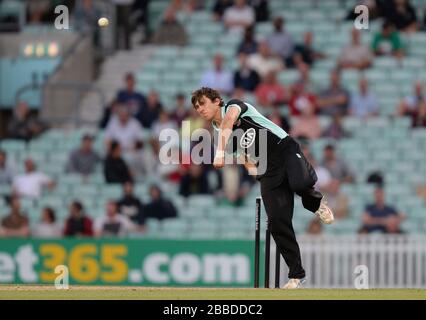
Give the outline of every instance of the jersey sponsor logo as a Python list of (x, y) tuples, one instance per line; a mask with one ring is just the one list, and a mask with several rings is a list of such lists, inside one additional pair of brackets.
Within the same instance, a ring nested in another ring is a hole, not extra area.
[(300, 160), (302, 158), (300, 154), (298, 153), (296, 153), (296, 155)]
[(254, 143), (256, 135), (256, 132), (254, 128), (249, 128), (240, 139), (240, 146), (243, 148), (248, 148)]

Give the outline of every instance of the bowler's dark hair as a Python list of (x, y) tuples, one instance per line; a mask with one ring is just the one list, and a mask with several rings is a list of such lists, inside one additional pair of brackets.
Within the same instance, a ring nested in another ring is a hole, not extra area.
[(219, 106), (222, 107), (224, 106), (224, 102), (218, 91), (208, 87), (202, 87), (192, 93), (191, 102), (194, 108), (196, 107), (196, 104), (200, 102), (203, 96), (207, 97), (208, 98), (213, 101), (216, 99), (220, 100)]

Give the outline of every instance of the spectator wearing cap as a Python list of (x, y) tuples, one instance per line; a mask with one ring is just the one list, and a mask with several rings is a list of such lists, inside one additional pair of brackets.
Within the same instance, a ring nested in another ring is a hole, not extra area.
[(276, 17), (273, 21), (274, 30), (272, 34), (269, 35), (266, 39), (268, 45), (272, 53), (282, 58), (286, 66), (293, 64), (292, 57), (294, 52), (295, 44), (292, 36), (287, 32), (286, 32), (284, 27), (285, 23), (284, 19), (281, 17)]
[(93, 148), (93, 136), (86, 134), (82, 137), (80, 148), (77, 149), (71, 152), (66, 168), (67, 173), (76, 173), (85, 176), (91, 175), (95, 171), (96, 167), (100, 162), (101, 158), (97, 152)]
[(405, 219), (405, 215), (397, 211), (393, 206), (389, 205), (385, 202), (385, 196), (384, 191), (381, 187), (377, 187), (374, 192), (374, 203), (367, 205), (363, 214), (362, 219), (363, 224), (362, 229), (369, 233), (373, 232), (392, 233), (402, 233), (400, 227), (400, 223)]
[(50, 191), (54, 189), (56, 184), (49, 176), (42, 172), (37, 170), (36, 165), (32, 159), (29, 158), (25, 160), (25, 173), (18, 175), (14, 178), (12, 186), (13, 188), (13, 192), (20, 197), (24, 197), (36, 199), (42, 197), (43, 189), (46, 188), (50, 190)]

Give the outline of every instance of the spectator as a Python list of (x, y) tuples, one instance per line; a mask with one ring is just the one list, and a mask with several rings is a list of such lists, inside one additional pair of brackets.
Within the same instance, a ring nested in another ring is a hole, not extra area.
[(137, 116), (137, 118), (145, 129), (150, 129), (152, 125), (158, 118), (160, 113), (163, 109), (163, 106), (161, 102), (158, 94), (155, 90), (151, 90), (148, 95), (147, 102), (146, 106), (140, 110)]
[(216, 0), (213, 7), (212, 12), (213, 10), (213, 16), (215, 21), (219, 21), (222, 20), (224, 12), (230, 7), (233, 5), (233, 0)]
[(407, 32), (416, 32), (418, 29), (416, 12), (414, 7), (410, 4), (408, 0), (394, 0), (388, 5), (388, 9), (384, 13), (384, 17), (393, 24), (394, 24), (396, 28), (400, 31)]
[(190, 113), (187, 107), (185, 99), (185, 95), (182, 93), (178, 93), (175, 98), (176, 102), (170, 117), (180, 129), (182, 126), (182, 121), (183, 121), (188, 117)]
[(25, 161), (25, 173), (18, 175), (14, 178), (12, 186), (15, 194), (21, 197), (35, 198), (39, 198), (42, 196), (43, 188), (46, 187), (51, 191), (55, 188), (55, 182), (48, 176), (44, 173), (37, 170), (36, 165), (32, 159), (28, 158)]
[(130, 40), (131, 32), (131, 28), (130, 19), (132, 7), (134, 0), (111, 0), (112, 3), (115, 4), (116, 21), (115, 32), (115, 41), (116, 49), (119, 50), (121, 49), (130, 50), (131, 41)]
[(257, 99), (257, 103), (265, 107), (277, 107), (285, 102), (287, 99), (286, 93), (284, 87), (278, 82), (275, 71), (269, 71), (263, 79), (256, 89), (255, 94)]
[(338, 114), (337, 114), (332, 117), (332, 121), (330, 125), (323, 131), (322, 136), (322, 137), (331, 138), (337, 140), (341, 139), (342, 138), (348, 137), (351, 135), (344, 128), (342, 122), (342, 116)]
[(284, 66), (282, 60), (278, 58), (273, 56), (268, 45), (265, 41), (259, 43), (258, 53), (249, 56), (248, 61), (248, 66), (254, 70), (262, 77), (266, 76), (267, 72), (274, 71), (278, 72), (284, 69)]
[(143, 110), (145, 109), (147, 102), (145, 96), (141, 93), (135, 90), (135, 85), (136, 83), (135, 78), (133, 73), (127, 73), (125, 77), (125, 88), (120, 90), (117, 94), (116, 100), (118, 104), (122, 104), (126, 105), (131, 115), (135, 116)]
[(128, 109), (125, 106), (121, 105), (117, 109), (117, 114), (111, 118), (109, 122), (105, 131), (105, 142), (108, 148), (112, 140), (118, 141), (125, 151), (132, 151), (135, 147), (136, 143), (143, 139), (143, 131), (141, 126), (139, 122), (135, 119), (130, 116)]
[(292, 58), (294, 51), (294, 41), (291, 35), (285, 31), (284, 26), (284, 19), (281, 17), (276, 17), (273, 21), (274, 29), (273, 33), (268, 36), (266, 41), (272, 53), (282, 58), (285, 65), (287, 66), (292, 65), (293, 61), (292, 62)]
[(7, 160), (7, 155), (5, 151), (1, 150), (0, 151), (0, 185), (9, 185), (13, 182), (14, 172), (13, 168)]
[(293, 121), (291, 135), (296, 138), (300, 138), (311, 139), (311, 140), (319, 138), (321, 134), (321, 128), (320, 123), (318, 118), (315, 114), (315, 110), (314, 106), (310, 101), (306, 99), (303, 103), (301, 102), (299, 103), (300, 107), (300, 115), (295, 117), (294, 118), (294, 123)]
[(43, 23), (47, 21), (48, 13), (50, 11), (51, 7), (50, 0), (40, 0), (36, 1), (29, 1), (26, 5), (27, 12), (28, 18), (28, 23), (31, 24), (39, 24)]
[(318, 235), (322, 234), (322, 224), (320, 219), (316, 217), (312, 219), (311, 219), (308, 225), (306, 232), (309, 235)]
[(181, 196), (188, 197), (191, 195), (198, 194), (209, 194), (210, 190), (206, 171), (202, 165), (191, 164), (189, 169), (182, 177), (180, 183), (180, 188), (179, 192)]
[(372, 48), (376, 56), (393, 56), (397, 58), (402, 58), (404, 55), (404, 50), (402, 42), (399, 33), (395, 29), (392, 23), (385, 21), (382, 27), (382, 31), (375, 34), (372, 44)]
[(422, 82), (418, 81), (416, 81), (414, 85), (414, 91), (412, 95), (409, 95), (403, 98), (403, 99), (399, 104), (396, 112), (398, 116), (413, 116), (419, 109), (421, 105), (426, 103), (426, 97), (424, 93), (423, 86)]
[(75, 201), (71, 203), (69, 210), (69, 215), (65, 222), (64, 235), (67, 236), (86, 236), (90, 237), (94, 235), (93, 228), (93, 222), (91, 218), (85, 214), (84, 206), (79, 202)]
[(152, 185), (150, 188), (151, 203), (150, 201), (145, 207), (146, 217), (155, 218), (161, 220), (168, 218), (177, 218), (177, 211), (175, 207), (172, 202), (163, 198), (161, 189), (157, 185)]
[(348, 217), (349, 202), (348, 197), (340, 192), (341, 181), (335, 180), (337, 179), (332, 179), (331, 183), (328, 185), (327, 192), (325, 195), (328, 204), (332, 210), (336, 219), (340, 219)]
[(134, 187), (132, 182), (128, 182), (123, 185), (123, 197), (117, 202), (120, 214), (122, 214), (132, 221), (136, 225), (138, 226), (139, 231), (145, 231), (145, 220), (146, 220), (144, 212), (143, 204), (134, 194)]
[(343, 47), (340, 53), (338, 60), (338, 64), (340, 68), (347, 69), (357, 69), (361, 70), (370, 67), (372, 62), (373, 58), (370, 48), (366, 45), (362, 44), (361, 39), (361, 34), (359, 30), (353, 28), (351, 34), (351, 43)]
[(253, 177), (249, 175), (246, 169), (241, 166), (235, 165), (227, 165), (221, 170), (221, 174), (219, 177), (219, 190), (218, 194), (222, 201), (222, 204), (230, 206), (241, 206), (245, 198), (250, 191), (253, 185)]
[(54, 211), (51, 207), (47, 207), (43, 209), (41, 217), (41, 221), (36, 225), (32, 234), (34, 237), (41, 238), (53, 238), (60, 237), (62, 234), (60, 226), (56, 222), (56, 216)]
[(31, 115), (29, 108), (27, 103), (22, 101), (17, 104), (14, 114), (8, 123), (7, 132), (7, 137), (14, 139), (30, 140), (40, 135), (47, 127), (46, 125), (35, 116)]
[(141, 143), (137, 143), (134, 152), (126, 155), (126, 162), (132, 175), (132, 179), (136, 182), (143, 181), (146, 176), (151, 174), (155, 171), (156, 163), (158, 160), (157, 154), (153, 153), (156, 152), (150, 148), (145, 147), (145, 143), (139, 142)]
[(121, 156), (121, 149), (120, 144), (116, 141), (111, 141), (110, 148), (108, 154), (104, 162), (104, 169), (105, 181), (108, 183), (123, 183), (127, 182), (132, 181), (132, 177), (129, 169), (126, 163)]
[(254, 9), (255, 13), (255, 17), (256, 22), (267, 22), (269, 19), (269, 11), (268, 0), (249, 0), (249, 2), (250, 6)]
[(99, 18), (101, 18), (101, 13), (95, 6), (92, 0), (83, 0), (77, 2), (74, 11), (74, 17), (75, 23), (74, 23), (76, 30), (84, 34), (88, 34), (93, 36), (93, 42), (97, 47), (100, 43), (100, 35), (98, 23)]
[(305, 91), (305, 86), (303, 82), (297, 82), (292, 88), (291, 96), (289, 102), (290, 115), (296, 116), (300, 115), (304, 109), (308, 106), (310, 106), (314, 108), (313, 112), (316, 113), (316, 97), (312, 94)]
[(341, 159), (337, 157), (334, 146), (329, 144), (324, 147), (323, 154), (323, 160), (322, 164), (330, 173), (333, 179), (346, 183), (350, 183), (354, 182), (354, 178), (352, 173), (347, 164)]
[(237, 54), (239, 54), (243, 53), (248, 55), (255, 54), (258, 50), (258, 43), (255, 39), (254, 34), (254, 26), (250, 26), (245, 29), (244, 36), (242, 42), (238, 45)]
[(27, 216), (21, 211), (21, 207), (20, 202), (18, 197), (14, 196), (9, 199), (10, 211), (9, 215), (5, 216), (1, 221), (0, 230), (0, 236), (9, 237), (26, 237), (30, 235), (29, 224), (29, 220)]
[(184, 26), (178, 21), (176, 17), (176, 13), (171, 5), (166, 10), (162, 21), (158, 27), (153, 37), (152, 42), (159, 45), (176, 45), (183, 46), (187, 44), (188, 38)]
[(219, 91), (223, 94), (230, 94), (233, 90), (233, 86), (232, 73), (229, 71), (224, 69), (223, 62), (223, 56), (220, 54), (216, 54), (214, 57), (214, 68), (205, 72), (202, 77), (201, 84), (202, 87), (209, 87), (215, 89)]
[(412, 115), (412, 126), (415, 127), (426, 127), (426, 102), (423, 102), (419, 107), (416, 112)]
[(378, 187), (374, 193), (375, 202), (366, 206), (365, 211), (362, 218), (363, 227), (368, 233), (372, 232), (395, 233), (402, 233), (400, 228), (400, 224), (405, 217), (405, 215), (397, 212), (395, 208), (386, 204), (384, 192), (382, 188)]
[(295, 85), (300, 84), (302, 84), (304, 92), (309, 93), (307, 94), (313, 95), (317, 93), (318, 91), (318, 85), (314, 82), (311, 79), (310, 74), (310, 70), (309, 65), (302, 63), (297, 66), (297, 68), (299, 73), (299, 77), (295, 83)]
[(317, 50), (313, 46), (313, 40), (314, 34), (311, 32), (305, 32), (303, 37), (304, 41), (303, 43), (295, 45), (294, 52), (292, 59), (288, 59), (288, 67), (295, 67), (299, 68), (300, 65), (305, 64), (311, 67), (316, 60), (327, 58), (325, 54)]
[(329, 116), (337, 114), (346, 115), (348, 111), (349, 93), (341, 84), (340, 79), (340, 72), (334, 69), (330, 74), (330, 87), (320, 93), (317, 102), (319, 109), (320, 114)]
[(365, 119), (371, 117), (377, 116), (379, 113), (379, 109), (378, 102), (376, 96), (373, 92), (369, 91), (368, 84), (368, 80), (365, 78), (361, 78), (359, 81), (359, 93), (352, 94), (350, 99), (349, 112), (352, 116), (354, 116)]
[(152, 138), (151, 144), (154, 150), (153, 150), (155, 154), (158, 154), (161, 147), (162, 146), (170, 143), (174, 145), (179, 145), (179, 139), (173, 139), (173, 137), (169, 137), (170, 139), (160, 141), (160, 136), (162, 132), (168, 132), (165, 130), (169, 130), (177, 133), (178, 129), (177, 125), (171, 120), (169, 114), (165, 111), (161, 111), (159, 119), (153, 124), (151, 132), (151, 140)]
[(126, 235), (130, 232), (135, 230), (135, 225), (124, 215), (119, 213), (118, 204), (114, 201), (109, 200), (106, 206), (106, 214), (103, 216), (96, 219), (94, 226), (95, 236), (100, 237), (107, 237), (122, 236)]
[(247, 54), (243, 53), (239, 53), (239, 59), (240, 65), (239, 69), (234, 72), (234, 87), (237, 88), (242, 89), (246, 91), (253, 92), (257, 87), (260, 82), (260, 78), (257, 72), (252, 69), (248, 66), (247, 59)]
[(251, 25), (255, 22), (255, 13), (253, 9), (246, 4), (246, 0), (234, 0), (234, 5), (226, 9), (224, 13), (223, 20), (226, 27), (230, 32), (242, 33), (245, 28)]
[(65, 170), (69, 173), (76, 173), (85, 176), (91, 175), (95, 171), (97, 164), (101, 161), (101, 157), (99, 155), (93, 148), (93, 137), (87, 134), (82, 137), (81, 144), (80, 148), (73, 151), (70, 155), (68, 163)]

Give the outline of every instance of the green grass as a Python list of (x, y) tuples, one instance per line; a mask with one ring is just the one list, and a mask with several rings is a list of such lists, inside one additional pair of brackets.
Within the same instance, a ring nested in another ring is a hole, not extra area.
[(254, 300), (265, 299), (269, 300), (280, 299), (315, 300), (319, 299), (330, 300), (353, 300), (360, 299), (364, 300), (385, 299), (417, 299), (426, 300), (426, 289), (374, 289), (364, 290), (342, 289), (305, 289), (293, 290), (271, 289), (242, 289), (238, 288), (234, 289), (212, 288), (163, 288), (141, 287), (93, 287), (71, 286), (69, 290), (57, 290), (51, 286), (6, 286), (2, 285), (0, 288), (0, 300), (5, 299), (17, 299), (21, 300), (44, 299), (63, 299), (67, 300), (80, 299), (86, 300), (87, 299), (126, 299), (124, 300), (137, 299), (176, 300), (204, 300), (215, 299), (219, 300), (234, 299)]

